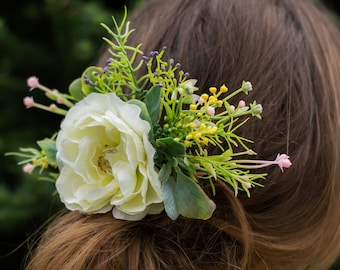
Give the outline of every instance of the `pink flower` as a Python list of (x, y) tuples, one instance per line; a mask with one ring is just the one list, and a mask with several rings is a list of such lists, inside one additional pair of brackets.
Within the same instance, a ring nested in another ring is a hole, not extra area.
[(33, 97), (26, 96), (23, 100), (23, 102), (27, 109), (28, 108), (34, 107), (35, 103)]
[(61, 98), (59, 96), (56, 100), (57, 103), (59, 104), (63, 104), (64, 102), (65, 101)]
[(55, 112), (57, 110), (57, 106), (55, 104), (51, 104), (49, 107), (49, 109), (52, 111), (50, 112)]
[(33, 88), (38, 88), (40, 85), (38, 78), (36, 76), (32, 76), (27, 79), (27, 84), (30, 88), (30, 90), (35, 89)]
[(275, 163), (281, 168), (282, 172), (284, 168), (289, 168), (292, 164), (292, 162), (290, 160), (288, 155), (284, 154), (278, 154), (275, 160)]
[(207, 109), (207, 114), (210, 116), (214, 116), (215, 114), (215, 108), (211, 106), (210, 105)]
[[(292, 163), (290, 160), (288, 155), (284, 154), (278, 154), (275, 160), (241, 160), (237, 161), (241, 164), (242, 162), (242, 168), (250, 169), (254, 169), (263, 168), (268, 166), (275, 165), (279, 166), (282, 172), (284, 168), (288, 168), (291, 167)], [(256, 153), (250, 150), (248, 150), (250, 155), (255, 154), (257, 154)]]
[(30, 163), (27, 163), (27, 164), (23, 166), (23, 172), (26, 173), (30, 174), (33, 170), (34, 169), (34, 165)]
[(249, 189), (253, 188), (252, 187), (251, 183), (248, 182), (243, 184), (245, 188)]
[(246, 104), (244, 100), (240, 100), (238, 106), (240, 108), (246, 107), (245, 106)]

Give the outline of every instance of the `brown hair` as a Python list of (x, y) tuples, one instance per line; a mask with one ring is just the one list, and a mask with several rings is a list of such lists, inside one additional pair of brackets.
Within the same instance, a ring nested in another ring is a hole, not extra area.
[(340, 253), (340, 158), (340, 33), (325, 11), (310, 1), (298, 0), (149, 0), (130, 17), (132, 27), (137, 29), (131, 39), (132, 46), (142, 42), (144, 52), (160, 49), (166, 45), (168, 56), (180, 62), (184, 71), (189, 71), (192, 78), (199, 78), (198, 85), (203, 92), (210, 86), (219, 86), (225, 83), (231, 89), (238, 87), (244, 79), (251, 81), (254, 89), (245, 99), (249, 101), (254, 99), (263, 105), (264, 111), (262, 121), (252, 120), (240, 134), (255, 141), (253, 147), (260, 159), (273, 159), (277, 153), (288, 151), (294, 165), (283, 173), (277, 168), (271, 168), (264, 187), (252, 188), (250, 199), (241, 193), (236, 199), (231, 190), (222, 183), (217, 183), (217, 195), (212, 198), (218, 206), (212, 218), (206, 221), (181, 218), (173, 222), (164, 214), (149, 216), (138, 222), (115, 220), (111, 214), (85, 216), (75, 211), (57, 218), (44, 235), (27, 269), (92, 269), (149, 269), (300, 269), (327, 269), (335, 260)]

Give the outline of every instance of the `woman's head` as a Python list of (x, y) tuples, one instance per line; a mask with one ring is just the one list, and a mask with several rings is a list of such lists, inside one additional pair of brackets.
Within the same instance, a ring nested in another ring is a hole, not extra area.
[(200, 91), (204, 92), (211, 86), (219, 86), (225, 83), (231, 89), (236, 89), (244, 79), (251, 81), (255, 89), (245, 99), (261, 102), (264, 109), (261, 121), (251, 120), (240, 134), (256, 142), (252, 146), (261, 159), (274, 159), (277, 152), (288, 152), (295, 165), (283, 173), (277, 168), (271, 169), (263, 188), (253, 188), (250, 198), (240, 194), (236, 199), (230, 189), (220, 182), (217, 186), (217, 195), (213, 198), (217, 206), (214, 216), (207, 221), (180, 219), (172, 221), (165, 215), (149, 216), (140, 222), (116, 221), (110, 215), (84, 216), (77, 213), (70, 213), (57, 220), (46, 233), (31, 264), (34, 269), (100, 269), (302, 269), (310, 264), (312, 269), (326, 269), (340, 253), (340, 213), (337, 208), (340, 203), (340, 172), (337, 164), (340, 160), (340, 80), (340, 34), (326, 14), (309, 1), (295, 0), (199, 0), (192, 1), (171, 0), (149, 0), (130, 17), (132, 28), (137, 29), (130, 39), (132, 46), (142, 43), (144, 52), (159, 50), (165, 46), (168, 57), (180, 62), (183, 70), (190, 72), (190, 77), (197, 78)]

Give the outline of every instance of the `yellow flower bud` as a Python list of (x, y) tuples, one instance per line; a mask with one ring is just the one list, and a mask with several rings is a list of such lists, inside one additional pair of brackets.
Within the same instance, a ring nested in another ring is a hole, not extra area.
[(44, 159), (45, 160), (41, 160), (41, 164), (40, 164), (42, 168), (47, 169), (48, 167), (48, 162)]
[(207, 145), (209, 143), (209, 139), (207, 138), (205, 136), (202, 140), (203, 145)]
[(184, 142), (185, 147), (190, 147), (190, 142), (186, 140)]
[(194, 139), (197, 141), (201, 138), (201, 134), (202, 133), (198, 132), (194, 135)]
[(205, 124), (203, 123), (201, 123), (199, 128), (201, 131), (206, 129), (207, 128)]
[(210, 134), (215, 134), (217, 130), (217, 126), (212, 126), (214, 127), (208, 127), (207, 129), (207, 133)]
[(225, 85), (224, 83), (220, 88), (220, 92), (222, 93), (226, 93), (228, 90), (228, 89)]
[(193, 104), (190, 104), (190, 110), (196, 110), (197, 109), (197, 105)]
[(210, 93), (212, 93), (214, 96), (216, 94), (217, 88), (215, 87), (210, 87), (209, 89)]
[(202, 94), (201, 96), (204, 101), (207, 101), (209, 97), (209, 95), (207, 94)]
[(208, 100), (209, 104), (213, 104), (217, 102), (217, 98), (213, 96), (210, 96), (209, 98), (209, 102)]
[(193, 122), (191, 123), (190, 123), (189, 127), (193, 129), (196, 128), (196, 124)]

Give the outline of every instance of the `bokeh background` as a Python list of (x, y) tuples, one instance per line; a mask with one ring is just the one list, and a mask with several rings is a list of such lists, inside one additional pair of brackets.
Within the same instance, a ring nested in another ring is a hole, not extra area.
[[(87, 66), (95, 64), (104, 48), (103, 36), (107, 36), (106, 31), (101, 27), (100, 22), (111, 26), (111, 15), (121, 19), (125, 5), (131, 11), (136, 8), (145, 0), (27, 0), (22, 2), (16, 1), (7, 1), (6, 6), (2, 5), (0, 11), (0, 190), (0, 270), (16, 270), (23, 269), (27, 253), (34, 245), (35, 234), (44, 223), (62, 207), (57, 196), (53, 196), (54, 188), (53, 184), (43, 181), (37, 181), (37, 175), (28, 175), (23, 173), (17, 165), (18, 159), (14, 157), (4, 157), (5, 152), (17, 151), (19, 147), (35, 147), (34, 141), (49, 137), (61, 120), (60, 116), (34, 109), (26, 110), (22, 103), (22, 98), (29, 94), (26, 84), (26, 78), (36, 74), (42, 84), (55, 88), (61, 91), (67, 91), (69, 83), (80, 75)], [(340, 24), (339, 17), (340, 13), (339, 0), (322, 0), (332, 13), (333, 18)], [(37, 91), (34, 95), (40, 101), (44, 102), (45, 97)], [(333, 266), (331, 270), (340, 270), (340, 262)]]

